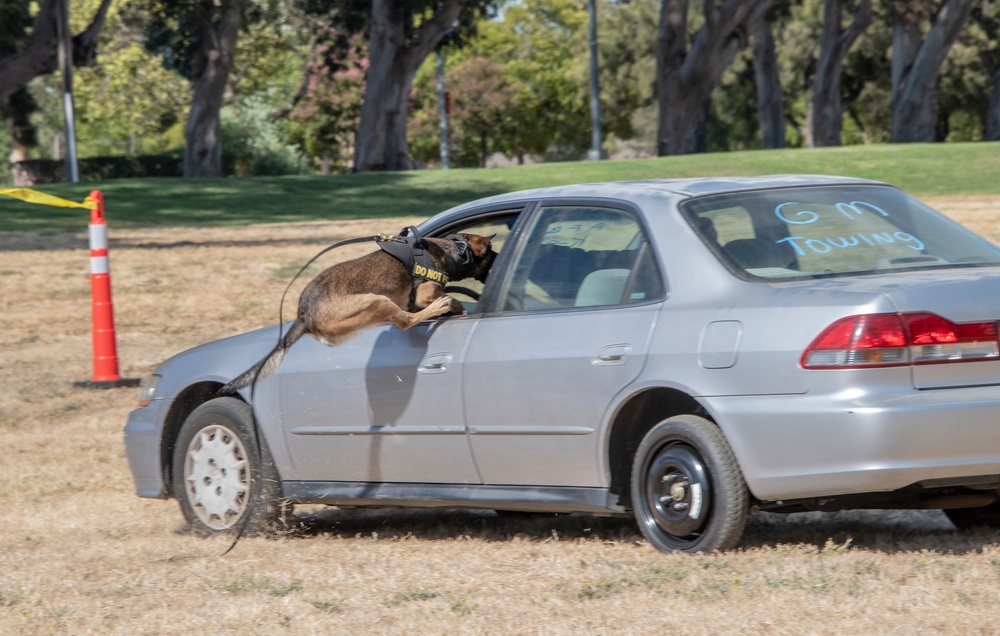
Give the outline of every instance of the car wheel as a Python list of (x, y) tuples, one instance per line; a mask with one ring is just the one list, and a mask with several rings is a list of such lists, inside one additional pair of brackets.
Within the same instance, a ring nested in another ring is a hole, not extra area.
[(281, 528), (291, 507), (281, 499), (281, 484), (273, 461), (263, 439), (257, 445), (252, 408), (236, 398), (224, 397), (206, 402), (194, 410), (183, 424), (176, 443), (173, 460), (173, 492), (190, 527), (197, 533), (209, 535), (238, 531), (244, 522), (243, 534), (249, 535), (272, 531)]
[(994, 503), (989, 505), (975, 508), (947, 509), (943, 511), (950, 521), (960, 530), (969, 530), (977, 527), (994, 528), (992, 529), (1000, 528), (1000, 503)]
[(706, 419), (691, 415), (679, 415), (660, 422), (645, 435), (636, 453), (632, 467), (631, 494), (634, 513), (641, 532), (654, 547), (664, 552), (709, 552), (733, 548), (740, 542), (746, 522), (749, 498), (745, 482), (731, 449), (718, 427)]

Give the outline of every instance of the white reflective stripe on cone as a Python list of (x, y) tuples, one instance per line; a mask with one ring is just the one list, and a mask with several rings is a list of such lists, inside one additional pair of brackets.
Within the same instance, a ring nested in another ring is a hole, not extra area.
[(89, 224), (89, 245), (90, 249), (107, 249), (108, 245), (107, 236), (107, 224)]
[(109, 273), (109, 260), (107, 256), (93, 256), (90, 258), (91, 268), (91, 274), (105, 274)]

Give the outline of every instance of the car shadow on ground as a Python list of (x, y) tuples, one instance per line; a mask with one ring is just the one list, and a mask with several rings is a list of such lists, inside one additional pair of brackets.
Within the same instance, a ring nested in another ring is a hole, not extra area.
[[(621, 543), (639, 543), (644, 541), (632, 517), (600, 517), (584, 514), (545, 514), (498, 512), (490, 510), (387, 509), (371, 510), (310, 507), (296, 513), (291, 537), (335, 536), (344, 538), (367, 537), (382, 539), (412, 538), (427, 541), (444, 541), (464, 538), (492, 542), (507, 542), (515, 539), (540, 542), (582, 540)], [(862, 550), (888, 554), (919, 551), (946, 554), (978, 553), (989, 547), (1000, 545), (1000, 531), (986, 529), (958, 532), (941, 511), (877, 511), (857, 510), (832, 513), (759, 514), (749, 519), (739, 549), (772, 548), (780, 545), (815, 546), (817, 550), (832, 549)]]
[(374, 510), (326, 508), (319, 507), (301, 512), (296, 510), (292, 536), (306, 537), (332, 535), (347, 538), (372, 536), (381, 539), (414, 538), (429, 541), (444, 541), (465, 538), (495, 542), (504, 542), (519, 539), (533, 541), (592, 539), (615, 541), (638, 541), (643, 540), (631, 518), (596, 517), (591, 515), (514, 512), (499, 512), (491, 510), (422, 509), (380, 509)]
[(750, 518), (741, 546), (747, 549), (785, 544), (811, 545), (819, 549), (853, 549), (889, 554), (926, 551), (943, 554), (961, 554), (978, 553), (989, 547), (1000, 545), (1000, 530), (983, 528), (959, 532), (942, 512), (937, 510), (850, 510), (838, 512), (816, 512), (787, 514), (763, 513)]

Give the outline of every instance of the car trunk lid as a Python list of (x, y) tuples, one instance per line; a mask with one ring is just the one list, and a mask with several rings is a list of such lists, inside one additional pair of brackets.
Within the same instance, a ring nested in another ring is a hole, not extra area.
[[(891, 301), (900, 313), (930, 312), (958, 325), (1000, 322), (1000, 269), (987, 269), (931, 270), (900, 273), (870, 279)], [(966, 360), (956, 362), (922, 363), (911, 366), (913, 386), (918, 389), (929, 389), (1000, 384), (1000, 359), (991, 358)]]

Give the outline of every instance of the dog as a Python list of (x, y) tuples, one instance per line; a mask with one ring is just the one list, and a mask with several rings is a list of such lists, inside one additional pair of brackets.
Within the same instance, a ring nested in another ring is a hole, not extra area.
[(391, 323), (405, 330), (425, 320), (446, 314), (462, 314), (465, 310), (460, 302), (444, 293), (444, 285), (449, 282), (472, 278), (484, 283), (496, 256), (492, 248), (492, 237), (461, 233), (444, 238), (411, 238), (409, 243), (403, 243), (404, 253), (410, 244), (417, 257), (414, 263), (404, 263), (405, 257), (398, 255), (400, 240), (391, 245), (380, 243), (381, 249), (361, 257), (331, 266), (313, 279), (300, 294), (297, 316), (282, 339), (266, 357), (219, 390), (218, 395), (230, 395), (272, 374), (280, 364), (287, 350), (306, 333), (327, 345), (339, 344), (364, 329), (383, 323)]

